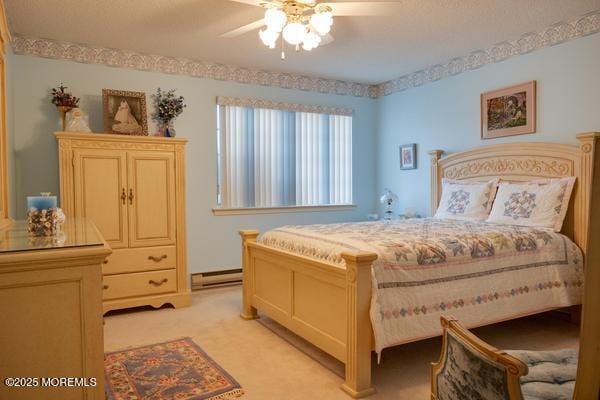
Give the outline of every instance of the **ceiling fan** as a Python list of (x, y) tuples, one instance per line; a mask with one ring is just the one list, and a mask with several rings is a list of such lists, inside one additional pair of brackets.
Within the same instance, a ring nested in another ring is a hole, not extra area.
[(298, 49), (309, 51), (319, 46), (329, 44), (334, 40), (330, 33), (334, 17), (388, 16), (398, 12), (398, 2), (365, 1), (361, 2), (324, 2), (317, 0), (229, 0), (241, 3), (265, 8), (265, 18), (247, 24), (221, 35), (221, 37), (231, 38), (239, 36), (260, 28), (267, 27), (259, 31), (259, 36), (262, 42), (271, 49), (276, 48), (277, 40), (281, 37), (282, 51), (280, 58), (285, 59), (285, 52), (283, 51), (284, 41)]

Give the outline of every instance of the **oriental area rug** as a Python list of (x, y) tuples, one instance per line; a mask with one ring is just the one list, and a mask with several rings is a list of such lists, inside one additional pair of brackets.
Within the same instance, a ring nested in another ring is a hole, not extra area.
[(105, 384), (108, 400), (227, 400), (239, 397), (244, 393), (240, 385), (222, 368), (188, 337), (182, 339), (109, 353), (105, 354)]

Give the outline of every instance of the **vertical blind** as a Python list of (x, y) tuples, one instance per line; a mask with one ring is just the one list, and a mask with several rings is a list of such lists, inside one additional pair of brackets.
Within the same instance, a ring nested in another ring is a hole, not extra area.
[(226, 208), (271, 207), (352, 204), (352, 116), (232, 105), (218, 105), (218, 172), (219, 190), (218, 201), (220, 206)]

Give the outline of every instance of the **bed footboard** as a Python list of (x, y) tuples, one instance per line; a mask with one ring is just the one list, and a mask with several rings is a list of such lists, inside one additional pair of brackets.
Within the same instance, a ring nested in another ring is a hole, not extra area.
[(356, 398), (368, 396), (374, 392), (371, 382), (372, 329), (369, 314), (371, 295), (371, 266), (377, 255), (373, 253), (342, 253), (346, 268), (265, 246), (256, 242), (259, 232), (255, 230), (239, 231), (242, 241), (243, 269), (243, 306), (241, 317), (245, 319), (258, 319), (258, 310), (344, 363), (346, 377), (341, 389)]

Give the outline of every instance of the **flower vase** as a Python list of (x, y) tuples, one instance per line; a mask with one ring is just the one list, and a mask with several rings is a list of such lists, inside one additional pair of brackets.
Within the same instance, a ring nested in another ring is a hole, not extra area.
[(66, 125), (66, 113), (70, 111), (70, 110), (74, 108), (70, 106), (58, 106), (56, 107), (59, 112), (61, 116), (62, 126), (62, 131), (65, 131)]
[(165, 125), (164, 130), (164, 136), (167, 137), (174, 137), (176, 136), (176, 132), (174, 128), (172, 123), (169, 123)]

